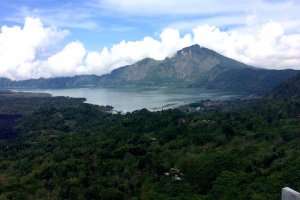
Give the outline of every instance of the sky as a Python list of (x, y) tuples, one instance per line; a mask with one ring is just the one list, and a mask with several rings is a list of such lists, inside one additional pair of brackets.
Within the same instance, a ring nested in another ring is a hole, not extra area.
[(133, 63), (147, 57), (159, 60), (172, 56), (180, 49), (195, 44), (212, 49), (224, 55), (254, 66), (266, 68), (279, 69), (293, 68), (300, 69), (300, 0), (174, 0), (35, 0), (0, 0), (0, 77), (5, 77), (16, 80), (45, 77), (70, 76), (82, 74), (106, 74), (119, 67)]

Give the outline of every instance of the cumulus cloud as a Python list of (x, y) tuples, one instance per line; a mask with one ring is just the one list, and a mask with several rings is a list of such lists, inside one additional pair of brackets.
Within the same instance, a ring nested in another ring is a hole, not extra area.
[(2, 26), (0, 30), (0, 75), (11, 78), (26, 78), (34, 76), (36, 70), (37, 60), (37, 55), (45, 52), (47, 48), (64, 38), (67, 34), (67, 31), (60, 31), (55, 28), (48, 27), (44, 27), (39, 19), (31, 18), (26, 18), (25, 22), (23, 27), (16, 26), (10, 27), (6, 26)]
[(287, 34), (283, 26), (279, 23), (274, 22), (270, 22), (254, 28), (256, 31), (248, 28), (229, 31), (221, 31), (218, 27), (207, 25), (196, 26), (190, 34), (186, 34), (181, 36), (179, 31), (175, 29), (164, 29), (160, 35), (160, 39), (156, 40), (150, 37), (147, 37), (140, 41), (128, 42), (124, 41), (115, 45), (110, 49), (105, 48), (100, 52), (89, 52), (85, 61), (86, 66), (90, 67), (88, 71), (100, 74), (107, 73), (120, 66), (133, 63), (144, 58), (148, 57), (160, 60), (172, 55), (178, 50), (184, 47), (194, 44), (198, 44), (205, 47), (210, 48), (224, 55), (252, 65), (268, 68), (300, 68), (300, 34)]
[(273, 68), (277, 69), (282, 68), (300, 68), (300, 34), (290, 34), (286, 33), (284, 27), (280, 23), (270, 22), (257, 27), (255, 27), (256, 31), (245, 29), (240, 29), (226, 32), (221, 30), (216, 27), (206, 25), (197, 27), (193, 29), (194, 37), (194, 42), (206, 47), (213, 49), (227, 56), (252, 65), (268, 68)]
[(106, 47), (99, 51), (88, 51), (80, 41), (71, 42), (59, 51), (45, 58), (38, 57), (40, 53), (48, 49), (52, 42), (58, 41), (66, 35), (65, 31), (61, 31), (54, 28), (45, 27), (38, 19), (27, 18), (24, 27), (2, 27), (0, 35), (0, 75), (14, 79), (20, 79), (46, 77), (65, 76), (84, 74), (95, 74), (100, 75), (111, 72), (112, 70), (125, 65), (131, 64), (147, 57), (161, 60), (172, 55), (178, 50), (193, 44), (198, 44), (202, 46), (210, 48), (218, 52), (230, 57), (252, 65), (273, 68), (289, 68), (291, 67), (300, 69), (300, 34), (287, 32), (285, 27), (280, 23), (274, 22), (270, 22), (260, 25), (227, 31), (225, 31), (215, 26), (205, 25), (196, 26), (190, 33), (181, 34), (179, 30), (172, 28), (167, 28), (162, 31), (158, 38), (150, 37), (149, 36), (137, 41), (123, 41), (114, 45), (110, 49)]
[(82, 43), (78, 42), (72, 42), (68, 44), (61, 50), (61, 51), (50, 57), (42, 64), (46, 71), (49, 71), (49, 76), (62, 76), (78, 74), (83, 73), (85, 72), (84, 68), (82, 65), (82, 63), (87, 53), (85, 48)]
[(178, 50), (192, 44), (192, 36), (188, 34), (182, 37), (181, 36), (178, 30), (172, 29), (165, 29), (160, 35), (160, 39), (155, 39), (151, 37), (146, 37), (139, 41), (123, 41), (118, 44), (114, 45), (110, 49), (106, 48), (99, 52), (89, 52), (86, 57), (85, 64), (90, 71), (100, 74), (107, 73), (116, 68), (126, 65), (131, 64), (144, 58), (151, 58), (161, 60), (173, 54)]

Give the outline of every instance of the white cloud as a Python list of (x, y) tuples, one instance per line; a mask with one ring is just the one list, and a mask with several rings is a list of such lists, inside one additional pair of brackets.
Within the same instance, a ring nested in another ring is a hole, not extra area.
[(284, 26), (279, 23), (274, 22), (270, 22), (263, 25), (256, 27), (257, 31), (249, 31), (249, 29), (244, 29), (229, 31), (228, 32), (222, 31), (216, 27), (205, 25), (207, 26), (199, 26), (193, 30), (194, 36), (194, 42), (217, 51), (227, 56), (249, 64), (269, 68), (287, 68), (291, 67), (300, 69), (300, 34), (289, 34), (285, 33)]
[[(176, 28), (182, 30), (189, 30), (200, 24), (207, 24), (220, 27), (232, 27), (262, 24), (266, 23), (270, 21), (275, 21), (285, 25), (285, 31), (298, 32), (300, 25), (299, 16), (300, 4), (299, 0), (233, 0), (211, 0), (207, 1), (195, 0), (131, 0), (92, 0), (104, 11), (115, 15), (122, 16), (126, 18), (131, 17), (145, 19), (155, 19), (162, 18), (162, 24), (165, 19), (169, 22), (169, 27)], [(161, 23), (158, 20), (157, 23)]]
[(110, 49), (106, 48), (99, 52), (89, 52), (85, 61), (85, 63), (90, 72), (101, 74), (110, 72), (112, 70), (125, 65), (131, 64), (140, 60), (147, 57), (156, 59), (161, 60), (175, 53), (179, 49), (183, 48), (192, 44), (192, 39), (190, 35), (186, 35), (183, 37), (181, 37), (179, 31), (174, 29), (165, 29), (160, 35), (159, 41), (151, 37), (146, 37), (140, 41), (123, 41), (118, 44), (114, 45)]
[(121, 66), (133, 63), (148, 57), (160, 60), (172, 55), (178, 50), (196, 43), (212, 49), (225, 55), (252, 65), (274, 68), (286, 68), (291, 67), (300, 69), (300, 34), (287, 32), (285, 26), (277, 22), (270, 22), (260, 25), (254, 24), (244, 28), (224, 31), (215, 26), (207, 25), (201, 25), (196, 27), (189, 33), (182, 35), (179, 30), (172, 28), (167, 28), (162, 31), (158, 39), (151, 37), (146, 37), (141, 40), (135, 41), (123, 41), (114, 45), (110, 48), (104, 48), (100, 51), (88, 51), (80, 41), (71, 42), (58, 52), (46, 58), (40, 58), (38, 55), (42, 52), (47, 50), (52, 42), (58, 41), (66, 35), (65, 31), (59, 31), (54, 28), (44, 27), (42, 23), (37, 19), (27, 18), (24, 27), (2, 27), (0, 35), (0, 76), (3, 76), (15, 79), (62, 76), (68, 76), (82, 74), (94, 74), (101, 75), (107, 73)]
[(63, 50), (62, 50), (56, 54), (48, 58), (46, 62), (44, 63), (43, 64), (45, 68), (49, 71), (51, 77), (52, 76), (61, 76), (72, 75), (76, 74), (85, 73), (85, 69), (82, 65), (82, 61), (84, 60), (86, 54), (86, 50), (82, 43), (78, 42), (71, 42), (65, 46)]
[(16, 26), (10, 27), (6, 26), (2, 26), (0, 30), (0, 75), (11, 78), (26, 78), (34, 76), (36, 69), (36, 64), (37, 54), (42, 53), (49, 47), (62, 39), (66, 36), (67, 32), (65, 31), (60, 31), (54, 28), (44, 27), (39, 19), (31, 18), (26, 18), (25, 22), (23, 27)]
[(88, 53), (85, 65), (89, 68), (88, 72), (99, 74), (107, 73), (116, 68), (125, 65), (133, 63), (144, 58), (148, 57), (160, 60), (172, 55), (178, 50), (190, 45), (195, 44), (210, 48), (224, 55), (252, 65), (268, 68), (295, 68), (300, 69), (300, 34), (287, 34), (283, 26), (279, 23), (274, 22), (270, 22), (259, 26), (255, 26), (255, 31), (249, 28), (243, 29), (238, 29), (230, 31), (221, 31), (217, 26), (204, 25), (198, 26), (193, 29), (192, 33), (181, 36), (178, 30), (174, 29), (165, 29), (160, 36), (160, 40), (156, 40), (150, 37), (147, 37), (140, 41), (128, 42), (123, 41), (115, 45), (110, 49), (105, 48), (100, 52), (94, 52)]

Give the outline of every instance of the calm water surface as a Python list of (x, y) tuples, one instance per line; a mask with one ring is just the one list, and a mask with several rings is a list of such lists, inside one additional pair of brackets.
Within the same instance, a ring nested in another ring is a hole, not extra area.
[(32, 92), (43, 92), (52, 94), (54, 96), (85, 97), (87, 103), (95, 104), (100, 105), (109, 105), (113, 106), (115, 110), (125, 112), (129, 112), (145, 108), (153, 111), (157, 110), (161, 110), (163, 108), (170, 108), (202, 100), (210, 99), (215, 100), (224, 100), (241, 96), (237, 94), (221, 92), (199, 89), (170, 89), (162, 88), (146, 89), (142, 88), (138, 89), (121, 89), (99, 88), (79, 88), (75, 89), (64, 89), (30, 90), (25, 91)]

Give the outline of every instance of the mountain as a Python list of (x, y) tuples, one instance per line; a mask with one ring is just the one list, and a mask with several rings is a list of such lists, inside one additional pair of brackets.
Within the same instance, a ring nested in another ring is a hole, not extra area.
[(226, 70), (241, 69), (251, 68), (251, 67), (223, 56), (213, 51), (206, 48), (202, 48), (198, 45), (194, 45), (183, 49), (179, 51), (173, 56), (162, 61), (158, 61), (147, 58), (133, 65), (122, 67), (103, 77), (103, 81), (102, 84), (111, 85), (123, 85), (124, 83), (128, 84), (147, 85), (169, 85), (183, 85), (185, 86), (199, 84), (196, 86), (203, 86), (198, 83), (204, 84), (211, 79)]
[(148, 58), (134, 64), (120, 68), (101, 78), (101, 85), (118, 87), (126, 85), (136, 85), (155, 86), (160, 85), (169, 86), (199, 87), (203, 88), (247, 92), (261, 93), (272, 89), (284, 81), (292, 77), (296, 74), (295, 70), (270, 70), (253, 67), (221, 55), (216, 52), (198, 45), (193, 45), (193, 46), (185, 48), (179, 51), (173, 56), (162, 61), (158, 61)]
[(13, 81), (8, 79), (2, 78), (0, 78), (0, 88), (5, 89), (3, 88), (10, 89), (47, 89), (64, 88), (68, 88), (89, 87), (96, 87), (99, 81), (100, 81), (100, 77), (95, 75), (83, 75), (79, 76), (67, 77), (47, 78), (33, 79), (18, 81)]
[(292, 77), (296, 74), (296, 70), (270, 70), (253, 67), (221, 55), (216, 52), (198, 45), (185, 48), (179, 51), (173, 56), (161, 61), (148, 58), (142, 60), (132, 65), (125, 66), (117, 69), (108, 74), (102, 76), (90, 75), (70, 77), (65, 77), (45, 79), (36, 79), (21, 81), (11, 81), (7, 79), (0, 79), (0, 88), (63, 88), (86, 87), (116, 87), (157, 86), (180, 87), (195, 87), (220, 90), (236, 91), (243, 92), (260, 93), (271, 90), (284, 81)]
[(277, 87), (271, 92), (270, 96), (273, 98), (299, 98), (300, 96), (300, 74), (298, 74), (298, 75), (284, 82)]

